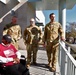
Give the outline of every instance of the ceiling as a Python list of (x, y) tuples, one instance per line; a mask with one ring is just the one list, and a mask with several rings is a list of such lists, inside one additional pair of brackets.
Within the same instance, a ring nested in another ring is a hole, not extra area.
[[(30, 2), (36, 10), (58, 10), (58, 9), (59, 5), (58, 7), (59, 3), (59, 0), (28, 0), (28, 2)], [(76, 0), (66, 0), (66, 8), (68, 9), (72, 9), (76, 3)], [(60, 0), (63, 1), (65, 0)]]

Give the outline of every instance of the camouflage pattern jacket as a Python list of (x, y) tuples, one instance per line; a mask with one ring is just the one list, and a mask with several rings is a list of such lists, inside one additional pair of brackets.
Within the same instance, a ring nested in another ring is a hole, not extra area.
[(14, 24), (10, 23), (11, 24), (8, 24), (5, 26), (3, 31), (3, 35), (8, 34), (12, 37), (13, 42), (17, 42), (21, 37), (21, 28), (18, 24)]
[(38, 44), (39, 40), (42, 38), (42, 34), (41, 29), (37, 26), (36, 25), (32, 27), (31, 25), (29, 26), (26, 28), (25, 28), (24, 32), (24, 36), (25, 44), (34, 44), (32, 43), (37, 44)]
[(59, 36), (62, 37), (64, 36), (63, 31), (63, 30), (60, 23), (56, 22), (52, 22), (54, 23), (49, 24), (51, 23), (46, 24), (44, 31), (44, 35), (43, 39), (44, 43), (45, 41), (48, 42), (58, 42), (59, 40)]

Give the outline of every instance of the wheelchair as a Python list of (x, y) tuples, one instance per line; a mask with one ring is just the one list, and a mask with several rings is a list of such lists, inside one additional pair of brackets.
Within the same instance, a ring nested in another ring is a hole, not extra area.
[[(29, 69), (26, 67), (26, 59), (24, 55), (21, 55), (20, 63), (18, 67), (19, 72), (21, 72), (21, 75), (30, 75)], [(0, 75), (5, 75), (4, 71), (5, 73), (5, 70), (2, 66), (3, 63), (0, 63)]]

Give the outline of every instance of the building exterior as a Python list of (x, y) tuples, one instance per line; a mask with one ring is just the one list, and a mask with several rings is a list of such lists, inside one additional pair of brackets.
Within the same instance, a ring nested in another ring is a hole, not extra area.
[(44, 26), (45, 24), (45, 17), (42, 11), (43, 10), (59, 10), (59, 21), (62, 25), (65, 32), (66, 27), (65, 29), (66, 25), (66, 9), (72, 9), (75, 4), (76, 4), (76, 0), (71, 0), (73, 1), (67, 0), (0, 0), (0, 12), (1, 10), (0, 17), (0, 43), (1, 41), (3, 30), (3, 26), (4, 28), (5, 24), (9, 23), (11, 21), (11, 17), (12, 17), (14, 13), (18, 18), (18, 23), (21, 27), (22, 29), (22, 33), (23, 35), (24, 28), (29, 25), (29, 21), (31, 17), (32, 19), (32, 17), (36, 19), (36, 22), (43, 23)]

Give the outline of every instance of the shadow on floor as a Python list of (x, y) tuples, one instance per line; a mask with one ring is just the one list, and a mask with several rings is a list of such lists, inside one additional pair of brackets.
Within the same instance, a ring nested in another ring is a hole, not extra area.
[(48, 64), (40, 63), (36, 63), (38, 64), (33, 65), (35, 64), (31, 64), (31, 68), (32, 67), (43, 70), (47, 70), (48, 72), (49, 68), (47, 65)]

